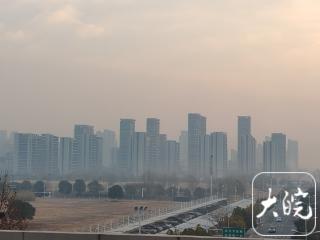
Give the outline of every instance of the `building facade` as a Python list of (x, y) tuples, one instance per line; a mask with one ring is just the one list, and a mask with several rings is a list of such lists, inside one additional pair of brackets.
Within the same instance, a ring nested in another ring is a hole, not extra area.
[(147, 141), (147, 137), (145, 132), (135, 132), (134, 136), (133, 147), (133, 154), (132, 169), (132, 173), (134, 177), (141, 177), (145, 173), (146, 159), (146, 151)]
[(116, 135), (115, 132), (107, 129), (103, 130), (105, 131), (100, 131), (96, 133), (97, 136), (102, 138), (102, 165), (105, 167), (109, 168), (113, 168), (115, 163), (114, 158), (114, 152), (117, 147)]
[(220, 178), (224, 177), (227, 171), (228, 152), (227, 139), (227, 134), (223, 132), (215, 132), (210, 134), (210, 167), (211, 171), (216, 177)]
[(189, 174), (194, 176), (198, 178), (202, 178), (202, 170), (201, 166), (203, 161), (201, 159), (201, 143), (203, 143), (206, 133), (206, 118), (197, 113), (189, 113), (188, 116), (188, 170)]
[(13, 155), (14, 167), (14, 172), (18, 175), (25, 176), (29, 176), (33, 175), (38, 176), (55, 176), (59, 174), (58, 162), (59, 148), (59, 138), (53, 135), (49, 134), (45, 134), (41, 135), (36, 134), (14, 133), (14, 151)]
[(147, 118), (146, 123), (147, 144), (147, 170), (151, 173), (159, 173), (162, 166), (161, 162), (161, 153), (160, 124), (160, 120), (156, 118)]
[(131, 171), (129, 171), (132, 164), (133, 154), (133, 142), (135, 130), (135, 120), (133, 119), (121, 119), (120, 122), (120, 139), (118, 166), (119, 171), (123, 174), (126, 174)]
[(286, 135), (282, 133), (272, 133), (271, 139), (270, 136), (266, 138), (263, 144), (263, 170), (267, 172), (278, 172), (285, 171), (287, 170), (286, 165)]
[(298, 141), (293, 140), (289, 139), (288, 138), (287, 153), (287, 169), (294, 171), (297, 171), (299, 166), (299, 145)]
[(71, 167), (73, 154), (74, 139), (69, 137), (61, 137), (59, 143), (59, 174), (61, 175), (65, 175), (71, 172), (72, 166)]
[(239, 116), (238, 119), (238, 165), (242, 175), (254, 174), (256, 171), (256, 141), (254, 137), (252, 136), (251, 131), (251, 117), (249, 116)]

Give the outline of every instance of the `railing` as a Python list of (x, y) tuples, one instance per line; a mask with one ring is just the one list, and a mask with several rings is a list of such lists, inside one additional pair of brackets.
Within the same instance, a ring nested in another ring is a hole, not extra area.
[[(47, 232), (31, 232), (23, 231), (25, 232), (19, 231), (0, 231), (0, 239), (3, 240), (188, 240), (211, 239), (217, 239), (215, 240), (223, 239), (227, 239), (229, 238), (217, 237), (206, 237), (200, 236), (202, 237), (180, 236), (171, 236), (149, 235), (137, 235), (123, 234), (119, 235), (90, 233), (69, 233)], [(241, 239), (246, 239), (245, 237)], [(249, 239), (254, 239), (253, 237)]]
[(76, 230), (82, 232), (98, 232), (96, 233), (114, 232), (118, 229), (123, 229), (132, 227), (133, 228), (138, 226), (140, 220), (142, 224), (146, 224), (146, 222), (150, 222), (158, 220), (162, 217), (166, 217), (169, 214), (177, 213), (191, 210), (208, 204), (212, 204), (212, 202), (218, 199), (216, 195), (211, 197), (207, 197), (202, 199), (194, 200), (187, 202), (176, 202), (171, 206), (167, 208), (157, 209), (147, 212), (141, 216), (136, 215), (138, 214), (128, 216), (124, 216), (116, 221), (112, 221), (104, 223), (94, 224), (96, 225), (90, 225), (89, 228), (82, 229)]

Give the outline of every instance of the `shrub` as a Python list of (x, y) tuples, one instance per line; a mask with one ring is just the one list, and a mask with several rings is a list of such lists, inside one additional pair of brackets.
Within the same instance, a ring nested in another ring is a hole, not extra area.
[(99, 192), (104, 190), (103, 184), (102, 186), (98, 181), (94, 180), (95, 181), (90, 182), (87, 187), (88, 187), (89, 193), (96, 196), (100, 193)]
[(59, 187), (59, 193), (66, 195), (70, 194), (72, 191), (72, 184), (69, 182), (65, 180), (61, 181), (59, 183), (58, 189)]
[(15, 216), (11, 216), (11, 218), (22, 219), (29, 219), (29, 220), (33, 219), (33, 218), (35, 214), (35, 208), (29, 203), (24, 201), (18, 200), (14, 200), (14, 202), (13, 204), (17, 210), (17, 212)]
[(36, 192), (40, 193), (41, 191), (41, 193), (45, 191), (45, 185), (43, 181), (37, 181), (33, 186), (33, 191)]
[(84, 192), (85, 194), (86, 189), (86, 185), (84, 180), (82, 179), (77, 179), (73, 185), (73, 189), (74, 193), (76, 193), (77, 196), (79, 196), (83, 194)]
[(118, 199), (119, 199), (123, 198), (124, 194), (122, 187), (118, 185), (116, 185), (112, 186), (110, 189), (109, 187), (108, 196), (109, 198)]

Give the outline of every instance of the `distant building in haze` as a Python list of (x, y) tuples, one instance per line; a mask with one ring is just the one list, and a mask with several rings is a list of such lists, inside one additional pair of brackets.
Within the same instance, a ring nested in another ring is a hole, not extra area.
[(73, 153), (74, 139), (69, 137), (61, 137), (59, 143), (59, 171), (60, 175), (65, 175), (71, 172), (72, 167), (71, 165), (72, 163)]
[(202, 178), (201, 171), (201, 142), (205, 140), (203, 140), (206, 134), (206, 118), (197, 113), (189, 113), (188, 116), (188, 168), (189, 174), (190, 174), (198, 178)]
[(132, 169), (132, 173), (134, 177), (141, 177), (145, 173), (146, 161), (146, 151), (147, 141), (147, 137), (145, 132), (136, 132), (134, 133), (133, 146), (133, 150)]
[(14, 152), (13, 156), (15, 173), (22, 176), (28, 176), (32, 175), (39, 176), (48, 176), (52, 175), (54, 176), (59, 174), (58, 165), (58, 154), (59, 140), (56, 136), (49, 134), (37, 135), (39, 134), (33, 134), (15, 133), (14, 138)]
[(294, 171), (298, 170), (299, 164), (298, 166), (299, 158), (299, 145), (298, 141), (293, 140), (289, 139), (288, 138), (287, 155), (287, 168), (290, 170)]
[(257, 143), (256, 152), (256, 167), (257, 171), (261, 171), (263, 168), (263, 144), (259, 143), (258, 145)]
[(287, 141), (286, 139), (286, 135), (281, 133), (272, 133), (271, 139), (272, 143), (272, 155), (273, 161), (275, 165), (275, 170), (280, 171), (285, 171), (286, 169), (286, 145)]
[(275, 167), (273, 162), (272, 153), (272, 144), (271, 140), (265, 140), (263, 143), (263, 171), (266, 172), (271, 172), (275, 171)]
[(154, 173), (159, 172), (160, 172), (161, 166), (164, 166), (163, 165), (160, 161), (162, 160), (160, 154), (161, 156), (160, 135), (160, 120), (156, 118), (147, 118), (146, 123), (147, 146), (147, 166), (148, 172)]
[(200, 142), (200, 155), (199, 164), (198, 166), (200, 170), (200, 172), (199, 174), (201, 178), (204, 178), (210, 176), (215, 173), (214, 172), (212, 166), (213, 166), (211, 162), (212, 160), (212, 149), (210, 136), (209, 134), (205, 134), (205, 135), (201, 137)]
[(167, 158), (167, 163), (164, 165), (167, 167), (166, 172), (167, 173), (170, 175), (176, 174), (176, 173), (181, 170), (178, 168), (179, 158), (179, 143), (173, 140), (168, 140), (166, 144), (167, 144), (167, 155), (166, 160)]
[(227, 138), (227, 134), (223, 132), (214, 132), (210, 134), (210, 154), (211, 162), (210, 167), (212, 172), (214, 176), (219, 177), (219, 178), (224, 177), (227, 171), (228, 155)]
[(14, 173), (18, 175), (22, 175), (26, 176), (31, 175), (32, 169), (32, 163), (34, 156), (36, 156), (35, 152), (37, 151), (36, 146), (36, 141), (37, 135), (32, 134), (16, 133), (14, 135), (14, 165), (15, 165), (14, 169)]
[(55, 136), (51, 134), (42, 134), (41, 137), (41, 160), (39, 160), (44, 162), (44, 166), (45, 172), (46, 173), (50, 176), (50, 175), (55, 176), (59, 175), (58, 161), (59, 159), (59, 137)]
[(102, 132), (103, 131), (98, 131), (96, 134), (97, 136), (102, 138), (102, 165), (105, 167), (110, 168), (114, 167), (115, 161), (114, 156), (117, 146), (117, 144), (115, 132), (107, 129), (106, 129)]
[(237, 150), (233, 149), (231, 149), (230, 152), (230, 158), (228, 164), (228, 173), (230, 174), (234, 174), (239, 171), (238, 164), (238, 159)]
[(242, 174), (251, 174), (255, 173), (256, 169), (256, 142), (255, 138), (251, 135), (251, 117), (249, 116), (239, 116), (238, 119), (238, 159), (239, 167), (241, 171)]
[(1, 156), (0, 157), (0, 174), (4, 174), (5, 173), (9, 175), (13, 175), (15, 172), (14, 173), (15, 164), (14, 166), (13, 152), (9, 152)]
[(89, 125), (75, 125), (74, 130), (74, 138), (73, 153), (73, 157), (71, 166), (73, 171), (84, 170), (94, 170), (100, 168), (102, 165), (102, 138), (101, 138), (94, 134), (94, 127)]
[(8, 140), (7, 131), (5, 130), (0, 130), (0, 156), (4, 156), (8, 151), (7, 147), (8, 145)]
[(159, 137), (159, 142), (160, 152), (159, 161), (157, 165), (156, 166), (156, 171), (153, 172), (155, 172), (159, 173), (157, 174), (166, 175), (167, 174), (168, 164), (168, 150), (167, 139), (167, 135), (165, 134), (160, 134)]
[(273, 133), (271, 137), (272, 138), (266, 138), (266, 139), (263, 144), (263, 170), (267, 172), (274, 172), (285, 171), (286, 169), (286, 135), (285, 135), (281, 133)]
[(183, 174), (187, 174), (188, 172), (188, 132), (186, 131), (181, 131), (181, 133), (179, 137), (179, 165), (180, 173)]
[(121, 119), (120, 122), (120, 140), (118, 165), (119, 169), (122, 174), (128, 174), (130, 171), (131, 173), (130, 168), (132, 164), (133, 154), (133, 144), (135, 129), (135, 120), (133, 119)]

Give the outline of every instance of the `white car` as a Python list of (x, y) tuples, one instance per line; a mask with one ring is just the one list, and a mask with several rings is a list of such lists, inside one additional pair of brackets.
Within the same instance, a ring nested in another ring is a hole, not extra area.
[(268, 233), (276, 233), (276, 228), (274, 227), (269, 227), (268, 229)]

